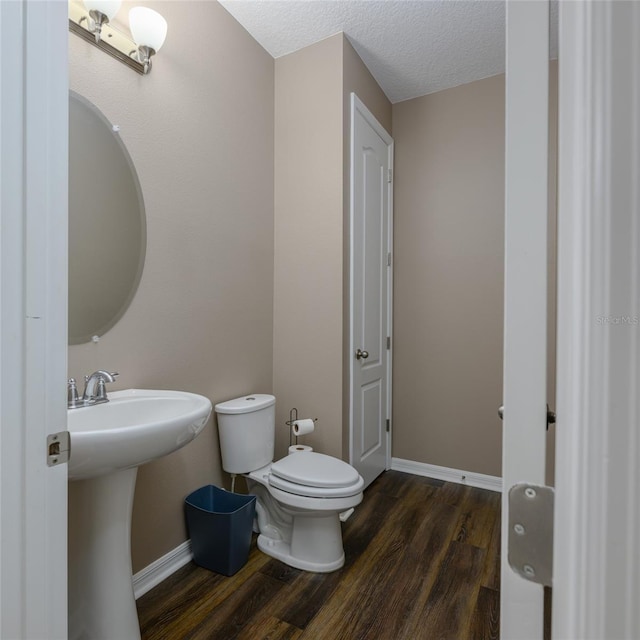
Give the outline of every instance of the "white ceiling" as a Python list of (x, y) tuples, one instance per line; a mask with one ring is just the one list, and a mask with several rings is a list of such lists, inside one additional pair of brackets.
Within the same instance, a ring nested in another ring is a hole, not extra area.
[[(342, 31), (345, 33), (391, 102), (398, 102), (494, 75), (504, 71), (505, 32), (505, 4), (503, 0), (219, 0), (222, 4), (275, 59)], [(557, 24), (557, 4), (552, 3), (552, 24)], [(555, 57), (555, 41), (552, 46), (552, 57)]]

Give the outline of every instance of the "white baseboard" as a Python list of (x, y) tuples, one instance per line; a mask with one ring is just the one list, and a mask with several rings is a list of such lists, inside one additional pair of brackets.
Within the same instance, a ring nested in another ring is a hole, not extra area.
[(133, 586), (136, 600), (183, 566), (192, 560), (191, 544), (189, 539), (146, 567), (133, 576)]
[(397, 458), (392, 458), (391, 470), (394, 470), (432, 478), (471, 486), (498, 492), (502, 492), (502, 478), (473, 472), (469, 472), (430, 464)]

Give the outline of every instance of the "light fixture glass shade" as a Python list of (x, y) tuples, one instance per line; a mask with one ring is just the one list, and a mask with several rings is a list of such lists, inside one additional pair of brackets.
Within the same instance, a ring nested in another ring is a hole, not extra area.
[(118, 11), (122, 3), (121, 0), (83, 0), (84, 5), (88, 11), (95, 10), (107, 16), (110, 22)]
[(159, 13), (151, 9), (144, 7), (134, 7), (129, 12), (129, 25), (133, 39), (138, 46), (145, 46), (151, 48), (156, 52), (160, 50), (165, 40), (167, 32), (167, 22)]

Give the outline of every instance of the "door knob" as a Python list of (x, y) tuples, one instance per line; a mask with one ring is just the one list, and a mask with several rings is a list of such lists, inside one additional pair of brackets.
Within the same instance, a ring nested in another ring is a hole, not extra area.
[(369, 355), (368, 351), (359, 349), (357, 349), (356, 354), (356, 359), (360, 360), (361, 359), (366, 359), (370, 356)]

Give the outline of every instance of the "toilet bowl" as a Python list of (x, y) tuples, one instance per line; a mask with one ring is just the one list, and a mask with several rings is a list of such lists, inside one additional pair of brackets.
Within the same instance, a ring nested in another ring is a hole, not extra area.
[(327, 572), (339, 569), (345, 563), (339, 514), (354, 508), (362, 501), (364, 480), (352, 466), (336, 458), (315, 452), (300, 451), (272, 463), (274, 443), (275, 397), (263, 394), (255, 394), (216, 405), (223, 466), (228, 473), (244, 475), (247, 479), (249, 492), (257, 496), (256, 511), (259, 550), (293, 567), (308, 571)]

